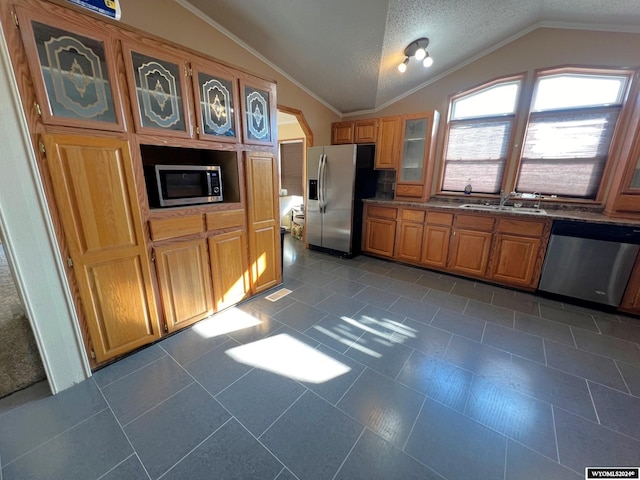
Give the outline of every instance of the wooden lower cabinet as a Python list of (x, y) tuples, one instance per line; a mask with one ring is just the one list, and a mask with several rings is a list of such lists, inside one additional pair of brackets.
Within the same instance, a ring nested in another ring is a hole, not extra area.
[(492, 237), (492, 233), (472, 230), (456, 229), (453, 235), (453, 239), (451, 243), (451, 255), (449, 260), (448, 267), (451, 271), (474, 276), (483, 276), (486, 274)]
[(248, 261), (246, 235), (243, 229), (216, 235), (208, 239), (210, 261), (213, 280), (213, 285), (216, 311), (226, 308), (246, 298), (250, 293), (250, 277)]
[(451, 233), (451, 227), (426, 224), (424, 231), (424, 236), (422, 254), (420, 262), (426, 266), (432, 267), (440, 269), (446, 268), (448, 256)]
[(536, 262), (541, 244), (540, 238), (531, 238), (499, 233), (497, 233), (495, 239), (495, 247), (493, 264), (491, 277), (495, 280), (513, 285), (530, 286), (533, 284)]
[[(417, 206), (396, 206), (392, 204), (378, 204), (366, 203), (363, 239), (363, 251), (411, 264), (531, 290), (536, 289), (539, 278), (552, 223), (550, 219), (526, 219), (497, 215), (458, 213), (453, 210), (421, 208)], [(637, 292), (628, 294), (629, 311), (640, 310), (640, 259), (636, 269)]]
[(165, 319), (166, 331), (172, 332), (191, 324), (213, 314), (214, 309), (211, 276), (207, 254), (207, 242), (203, 239), (183, 241), (155, 248), (156, 267)]
[(394, 253), (394, 247), (396, 232), (396, 221), (392, 220), (375, 218), (367, 218), (365, 224), (365, 232), (363, 244), (363, 250), (371, 253), (388, 257), (393, 257)]
[(278, 168), (277, 161), (271, 153), (261, 152), (247, 152), (245, 169), (247, 190), (247, 208), (250, 261), (249, 266), (253, 293), (259, 293), (280, 283), (281, 275), (281, 260), (279, 205), (277, 193), (278, 177)]
[(423, 239), (424, 225), (410, 222), (400, 222), (398, 229), (398, 235), (396, 243), (395, 258), (414, 262), (420, 262)]
[(100, 363), (124, 354), (161, 338), (151, 273), (150, 260), (145, 246), (142, 219), (135, 184), (129, 144), (123, 140), (69, 135), (43, 135), (47, 162), (64, 235), (68, 245), (70, 258), (65, 263), (72, 266), (96, 362)]

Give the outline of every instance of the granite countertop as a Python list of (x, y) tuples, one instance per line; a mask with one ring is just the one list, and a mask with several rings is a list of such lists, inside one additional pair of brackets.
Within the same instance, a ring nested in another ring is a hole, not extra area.
[(400, 200), (395, 200), (387, 198), (379, 198), (375, 197), (362, 200), (367, 203), (373, 203), (382, 205), (427, 208), (455, 211), (459, 213), (465, 212), (484, 213), (495, 215), (516, 216), (522, 218), (548, 218), (552, 220), (569, 220), (605, 224), (640, 227), (640, 219), (610, 217), (597, 210), (590, 208), (564, 206), (558, 209), (554, 204), (553, 208), (542, 203), (541, 208), (546, 211), (546, 214), (539, 214), (519, 212), (517, 208), (505, 211), (490, 211), (482, 209), (483, 203), (478, 203), (479, 209), (468, 208), (462, 209), (460, 205), (473, 203), (471, 201), (461, 202), (457, 199), (437, 199), (423, 202)]

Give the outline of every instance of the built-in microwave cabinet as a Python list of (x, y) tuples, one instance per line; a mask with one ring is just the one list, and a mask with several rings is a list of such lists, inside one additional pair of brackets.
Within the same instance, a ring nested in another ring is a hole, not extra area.
[(35, 106), (45, 125), (57, 125), (115, 131), (125, 131), (125, 124), (120, 89), (116, 79), (116, 41), (94, 21), (74, 12), (65, 10), (64, 17), (58, 14), (54, 7), (47, 10), (24, 6), (16, 6), (16, 13), (37, 100)]

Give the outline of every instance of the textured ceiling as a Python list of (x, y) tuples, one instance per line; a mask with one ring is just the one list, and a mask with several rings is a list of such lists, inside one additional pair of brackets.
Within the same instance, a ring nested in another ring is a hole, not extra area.
[[(632, 31), (640, 31), (640, 0), (634, 0), (481, 0), (184, 0), (174, 0), (192, 11), (206, 17), (255, 52), (287, 76), (339, 113), (344, 114), (378, 109), (479, 54), (537, 25), (565, 26)], [(428, 37), (431, 41), (428, 50), (435, 63), (431, 68), (425, 69), (411, 61), (405, 74), (398, 73), (397, 66), (403, 59), (403, 49), (418, 37)]]

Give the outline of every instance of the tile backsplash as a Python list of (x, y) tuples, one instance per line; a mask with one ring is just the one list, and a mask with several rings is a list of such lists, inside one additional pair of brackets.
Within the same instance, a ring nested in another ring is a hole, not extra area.
[(396, 172), (389, 170), (378, 170), (378, 176), (376, 186), (376, 198), (390, 199), (394, 199), (394, 194), (396, 178)]

